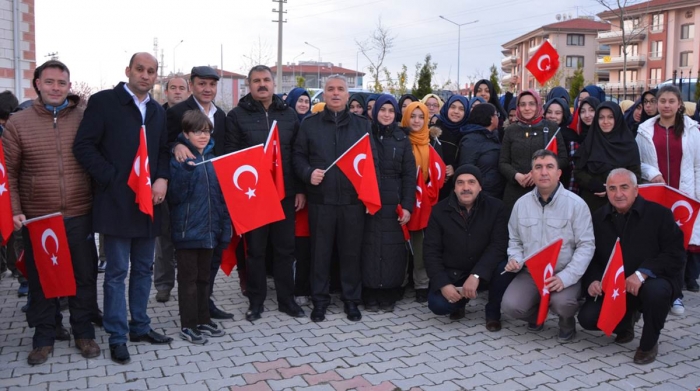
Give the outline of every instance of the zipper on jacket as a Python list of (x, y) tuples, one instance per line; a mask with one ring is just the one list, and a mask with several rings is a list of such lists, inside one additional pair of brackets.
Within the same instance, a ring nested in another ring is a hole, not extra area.
[(54, 130), (57, 126), (57, 116), (58, 112), (56, 108), (54, 106), (53, 115), (53, 124)]
[(53, 127), (55, 135), (57, 152), (58, 171), (59, 171), (58, 177), (59, 181), (60, 197), (60, 210), (65, 213), (66, 207), (66, 191), (65, 180), (64, 165), (62, 153), (62, 146), (61, 141), (60, 132), (57, 128), (57, 121), (58, 111), (54, 106), (53, 113)]
[(666, 180), (669, 184), (671, 179), (670, 174), (670, 155), (669, 134), (669, 128), (666, 128), (666, 149), (667, 169), (667, 173)]
[[(214, 245), (213, 247), (212, 232), (213, 232), (212, 225), (212, 213), (211, 200), (212, 194), (208, 194), (207, 201), (208, 199), (209, 214), (208, 212), (209, 224), (209, 232), (210, 244), (213, 249)], [(207, 167), (203, 167), (207, 184), (207, 192), (210, 193), (210, 189), (211, 189), (208, 176)], [(202, 159), (204, 160), (204, 158), (202, 155)]]
[(189, 217), (189, 213), (190, 203), (187, 203), (186, 214), (185, 223), (183, 227), (182, 237), (184, 240), (187, 229), (187, 225)]

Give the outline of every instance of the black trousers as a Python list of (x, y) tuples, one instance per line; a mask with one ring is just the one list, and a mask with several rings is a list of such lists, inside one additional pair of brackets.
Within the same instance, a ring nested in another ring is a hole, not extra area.
[(295, 239), (295, 260), (294, 277), (295, 287), (294, 296), (311, 296), (310, 277), (310, 237), (301, 237), (297, 236)]
[(278, 305), (284, 307), (294, 300), (294, 261), (295, 239), (295, 212), (294, 208), (295, 196), (290, 196), (281, 201), (282, 208), (285, 215), (285, 219), (259, 228), (249, 232), (245, 236), (247, 247), (246, 267), (247, 277), (247, 289), (249, 301), (251, 306), (261, 307), (266, 299), (267, 287), (266, 254), (268, 247), (270, 237), (274, 254), (273, 263), (273, 273), (277, 295)]
[(309, 204), (309, 218), (311, 238), (311, 277), (312, 299), (314, 307), (326, 308), (330, 303), (329, 287), (330, 283), (331, 261), (334, 244), (337, 244), (339, 260), (342, 296), (343, 301), (359, 304), (361, 300), (362, 285), (361, 262), (360, 258), (366, 208), (362, 203), (350, 205), (339, 205)]
[(213, 253), (213, 249), (180, 249), (176, 251), (177, 261), (177, 273), (179, 309), (180, 313), (181, 327), (195, 329), (197, 325), (209, 323), (210, 319), (209, 307), (208, 303), (209, 299), (209, 284), (211, 261)]
[[(97, 252), (92, 225), (92, 216), (89, 214), (81, 216), (64, 219), (65, 226), (76, 283), (76, 296), (69, 297), (70, 323), (75, 339), (95, 339), (94, 325), (90, 322), (97, 314)], [(23, 230), (25, 257), (31, 301), (27, 314), (28, 325), (35, 328), (33, 339), (33, 347), (54, 346), (56, 323), (59, 306), (58, 299), (46, 299), (40, 283), (28, 230), (25, 226)]]
[[(634, 316), (637, 311), (642, 311), (644, 322), (643, 329), (639, 347), (644, 351), (649, 351), (657, 343), (673, 300), (671, 283), (661, 278), (648, 278), (642, 286), (637, 297), (626, 293), (627, 309), (625, 315), (614, 331), (616, 334), (634, 327)], [(597, 323), (603, 303), (605, 297), (599, 297), (597, 301), (592, 297), (588, 296), (578, 315), (579, 324), (586, 330), (598, 330)]]

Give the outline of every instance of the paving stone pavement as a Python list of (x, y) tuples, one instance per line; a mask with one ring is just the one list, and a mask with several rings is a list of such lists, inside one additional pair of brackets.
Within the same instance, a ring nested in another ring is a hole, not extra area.
[[(334, 297), (325, 322), (317, 324), (307, 318), (295, 319), (276, 311), (275, 292), (271, 284), (262, 319), (253, 323), (243, 320), (248, 300), (240, 294), (237, 276), (226, 277), (220, 273), (215, 289), (217, 302), (224, 310), (235, 313), (235, 320), (220, 322), (227, 334), (220, 338), (211, 338), (205, 346), (194, 345), (178, 339), (179, 321), (176, 288), (169, 303), (157, 303), (153, 289), (148, 308), (153, 328), (176, 339), (168, 346), (154, 346), (142, 343), (129, 344), (133, 362), (123, 366), (109, 360), (107, 336), (103, 329), (97, 328), (97, 341), (102, 349), (101, 357), (87, 360), (81, 357), (73, 342), (56, 342), (53, 356), (43, 365), (32, 367), (26, 364), (33, 332), (20, 309), (27, 299), (17, 297), (17, 281), (7, 278), (0, 280), (0, 390), (212, 390), (384, 390), (388, 391), (407, 390), (700, 390), (700, 294), (685, 292), (685, 315), (669, 316), (660, 340), (658, 361), (646, 366), (635, 365), (632, 360), (641, 332), (641, 320), (636, 329), (637, 337), (631, 344), (619, 345), (599, 332), (587, 332), (580, 329), (573, 343), (558, 344), (556, 320), (551, 314), (542, 332), (528, 332), (524, 323), (504, 317), (503, 330), (495, 333), (488, 332), (483, 325), (485, 294), (469, 303), (465, 319), (457, 322), (431, 314), (426, 305), (415, 303), (410, 290), (392, 313), (363, 313), (362, 322), (347, 321), (338, 297)], [(98, 282), (101, 307), (102, 278)]]

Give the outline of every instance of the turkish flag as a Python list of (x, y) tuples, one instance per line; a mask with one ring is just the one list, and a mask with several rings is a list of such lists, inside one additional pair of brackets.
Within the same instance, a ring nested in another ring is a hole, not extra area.
[[(410, 240), (410, 234), (406, 224), (402, 225), (399, 226), (401, 227), (403, 234), (404, 238), (406, 241)], [(401, 205), (397, 205), (397, 207), (396, 211), (398, 215), (399, 219), (400, 218), (404, 215), (403, 209)]]
[(526, 259), (527, 266), (534, 281), (538, 288), (541, 298), (537, 321), (537, 325), (541, 325), (545, 322), (548, 313), (550, 297), (550, 292), (546, 287), (545, 280), (554, 276), (554, 269), (556, 265), (560, 250), (563, 243), (563, 239), (558, 239), (540, 250)]
[(265, 157), (265, 161), (271, 173), (276, 188), (279, 195), (279, 199), (282, 200), (285, 198), (285, 191), (280, 141), (277, 121), (274, 120), (264, 148)]
[(59, 297), (76, 296), (76, 286), (71, 257), (62, 214), (56, 213), (24, 221), (29, 233), (29, 237), (34, 255), (34, 260), (43, 292), (47, 299)]
[(0, 241), (2, 245), (6, 245), (14, 230), (13, 215), (7, 173), (2, 141), (0, 138)]
[(558, 149), (556, 137), (556, 132), (555, 135), (551, 138), (547, 144), (545, 149), (550, 151), (554, 153), (556, 155), (558, 155)]
[(304, 208), (296, 212), (295, 219), (295, 237), (310, 237), (310, 232), (309, 219), (308, 208), (305, 206)]
[(602, 303), (602, 307), (597, 324), (598, 328), (603, 331), (606, 335), (610, 336), (616, 327), (623, 318), (626, 312), (626, 280), (624, 270), (623, 259), (620, 245), (618, 237), (612, 252), (601, 282), (604, 298)]
[[(25, 256), (24, 250), (22, 250), (18, 257), (18, 258), (15, 264), (15, 267), (25, 279), (29, 277), (28, 276), (26, 269)], [(12, 248), (11, 251), (15, 251)], [(8, 251), (10, 250), (9, 248)]]
[(146, 133), (145, 126), (141, 125), (139, 146), (133, 163), (131, 172), (129, 176), (127, 184), (133, 190), (136, 195), (136, 202), (139, 206), (140, 211), (150, 216), (153, 221), (154, 216), (152, 195), (151, 180), (149, 169), (149, 163), (146, 139)]
[(663, 184), (647, 184), (639, 186), (639, 193), (644, 199), (658, 203), (670, 209), (671, 209), (677, 224), (683, 232), (684, 236), (684, 244), (687, 249), (700, 208), (700, 202), (694, 199), (674, 188)]
[(358, 194), (358, 198), (364, 203), (370, 214), (374, 215), (381, 207), (381, 202), (375, 167), (369, 138), (369, 134), (365, 134), (337, 160), (336, 164), (347, 177), (353, 185)]
[(227, 248), (223, 250), (222, 255), (220, 268), (228, 277), (234, 268), (237, 264), (236, 249), (240, 241), (240, 236), (235, 234), (234, 234)]
[(439, 191), (444, 185), (446, 177), (446, 165), (435, 149), (430, 145), (429, 154), (429, 183), (427, 184), (427, 188), (431, 206), (436, 204), (439, 199)]
[(424, 181), (421, 168), (418, 167), (417, 172), (416, 195), (416, 202), (412, 216), (406, 226), (411, 231), (418, 231), (427, 227), (432, 208), (432, 201), (429, 192), (429, 190)]
[(559, 56), (555, 48), (546, 39), (543, 43), (530, 59), (526, 65), (527, 68), (537, 80), (540, 84), (544, 84), (555, 75), (559, 67)]
[(260, 227), (285, 218), (273, 179), (266, 163), (263, 145), (262, 144), (212, 159), (212, 162), (230, 215), (237, 234), (240, 235)]

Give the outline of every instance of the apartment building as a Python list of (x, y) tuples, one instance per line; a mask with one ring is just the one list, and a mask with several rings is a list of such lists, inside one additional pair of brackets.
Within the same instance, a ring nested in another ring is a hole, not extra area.
[(624, 21), (620, 27), (620, 10), (602, 12), (597, 16), (611, 25), (611, 31), (598, 33), (597, 43), (610, 46), (611, 54), (597, 60), (596, 69), (609, 71), (609, 87), (621, 86), (623, 79), (624, 48), (622, 35), (624, 31), (627, 44), (627, 87), (653, 87), (657, 84), (673, 77), (674, 70), (680, 76), (681, 71), (684, 77), (694, 72), (696, 78), (700, 56), (700, 39), (695, 32), (695, 26), (700, 23), (700, 0), (652, 0), (623, 8)]
[(610, 48), (595, 41), (599, 32), (606, 32), (610, 30), (610, 24), (596, 21), (586, 18), (576, 18), (561, 21), (543, 26), (510, 41), (502, 45), (505, 58), (501, 59), (501, 70), (506, 73), (502, 80), (502, 85), (514, 93), (530, 88), (535, 89), (541, 87), (537, 81), (524, 66), (545, 40), (549, 41), (559, 53), (560, 69), (558, 73), (559, 85), (565, 86), (575, 70), (581, 65), (586, 80), (595, 81), (607, 81), (609, 71), (605, 69), (597, 69), (596, 65), (597, 59), (609, 55)]
[[(355, 70), (344, 68), (339, 63), (337, 66), (330, 62), (301, 61), (297, 64), (290, 64), (282, 66), (282, 86), (277, 88), (277, 92), (287, 92), (297, 86), (297, 77), (303, 77), (305, 80), (304, 88), (322, 88), (327, 77), (334, 74), (339, 74), (345, 76), (348, 82), (348, 88), (361, 88), (363, 84), (363, 77), (365, 73)], [(277, 67), (274, 65), (271, 69), (276, 78)]]
[(33, 73), (36, 67), (34, 0), (0, 0), (0, 91), (9, 90), (15, 94), (20, 102), (29, 99), (33, 99), (37, 96), (32, 86)]

